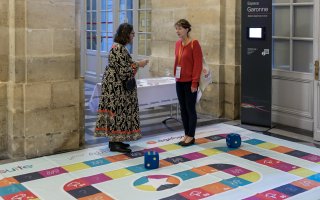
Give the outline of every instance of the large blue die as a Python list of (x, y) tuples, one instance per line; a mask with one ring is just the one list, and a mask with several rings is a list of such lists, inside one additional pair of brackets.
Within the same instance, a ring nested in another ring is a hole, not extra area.
[(235, 133), (231, 133), (227, 135), (226, 140), (227, 146), (230, 148), (236, 148), (240, 147), (241, 143), (241, 138), (239, 134)]
[(148, 151), (144, 153), (144, 164), (145, 168), (150, 169), (155, 169), (159, 167), (159, 156), (158, 152), (154, 151)]

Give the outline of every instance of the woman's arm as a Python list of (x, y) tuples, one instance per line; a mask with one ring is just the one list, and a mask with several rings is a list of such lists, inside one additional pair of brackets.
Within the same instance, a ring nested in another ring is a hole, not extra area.
[(149, 62), (149, 60), (145, 59), (146, 60), (134, 61), (131, 59), (132, 60), (132, 64), (131, 65), (134, 71), (134, 75), (135, 75), (140, 67), (142, 67), (142, 68), (146, 66)]
[(191, 42), (193, 42), (193, 55), (194, 61), (193, 65), (192, 78), (192, 86), (193, 88), (197, 88), (200, 80), (200, 77), (202, 69), (203, 64), (202, 62), (203, 56), (201, 48), (199, 42), (196, 40), (195, 40)]
[(133, 77), (137, 72), (139, 67), (144, 67), (147, 63), (148, 65), (149, 60), (134, 61), (131, 56), (127, 49), (123, 45), (115, 44), (110, 51), (109, 58), (109, 66), (113, 67), (115, 69), (119, 76), (121, 80), (126, 80), (131, 77)]

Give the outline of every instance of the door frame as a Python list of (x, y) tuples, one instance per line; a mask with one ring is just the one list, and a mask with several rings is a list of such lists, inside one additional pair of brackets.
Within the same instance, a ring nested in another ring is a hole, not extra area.
[[(101, 56), (103, 56), (101, 53), (101, 43), (97, 41), (101, 41), (101, 18), (100, 14), (101, 6), (101, 0), (96, 0), (96, 50), (88, 50), (87, 47), (87, 17), (86, 0), (82, 2), (83, 9), (82, 7), (82, 35), (83, 37), (81, 47), (83, 48), (81, 52), (81, 60), (82, 62), (81, 67), (82, 71), (81, 69), (83, 75), (87, 81), (95, 83), (100, 82), (101, 78), (102, 69), (101, 68), (101, 64), (102, 60)], [(95, 69), (94, 70), (94, 71), (88, 69), (90, 68), (88, 64), (92, 59), (88, 59), (89, 56), (94, 57), (95, 63), (94, 62), (95, 67), (90, 67)], [(92, 17), (91, 15), (91, 19), (92, 21)]]
[[(314, 73), (314, 98), (313, 96), (314, 104), (314, 121), (313, 136), (314, 140), (320, 141), (320, 79), (316, 80), (315, 77), (315, 71)], [(319, 62), (320, 56), (320, 43), (319, 45), (320, 39), (320, 24), (319, 26), (320, 18), (320, 12), (319, 14), (320, 9), (320, 5), (319, 1), (315, 1), (314, 3), (314, 7), (315, 11), (314, 10), (315, 15), (314, 24), (315, 38), (314, 53), (314, 63), (317, 59)]]

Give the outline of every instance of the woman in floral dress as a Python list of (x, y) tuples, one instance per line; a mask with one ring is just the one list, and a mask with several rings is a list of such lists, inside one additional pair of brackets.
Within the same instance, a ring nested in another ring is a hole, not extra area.
[(134, 77), (140, 67), (144, 67), (148, 62), (149, 60), (133, 61), (129, 52), (125, 46), (128, 44), (132, 43), (134, 36), (133, 26), (127, 23), (124, 23), (119, 26), (114, 38), (114, 43), (109, 53), (108, 60), (108, 66), (105, 71), (102, 80), (101, 96), (99, 103), (98, 118), (96, 122), (95, 135), (98, 136), (107, 136), (109, 140), (109, 145), (110, 151), (114, 151), (126, 153), (131, 153), (130, 145), (124, 142), (137, 140), (141, 138), (141, 134), (139, 116), (139, 111), (137, 93), (137, 89), (136, 85), (132, 90), (127, 90), (124, 85), (127, 79)]

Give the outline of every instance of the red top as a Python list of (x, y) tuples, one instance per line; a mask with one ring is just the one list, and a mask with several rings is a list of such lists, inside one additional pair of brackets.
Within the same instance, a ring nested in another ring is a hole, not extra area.
[(175, 77), (176, 73), (176, 67), (180, 65), (181, 69), (180, 78), (176, 78), (177, 83), (178, 82), (192, 82), (192, 87), (197, 88), (199, 84), (200, 77), (202, 69), (202, 57), (203, 57), (201, 48), (199, 43), (197, 40), (193, 40), (186, 45), (185, 46), (182, 44), (182, 40), (178, 40), (176, 43), (175, 48), (175, 55), (174, 74)]

